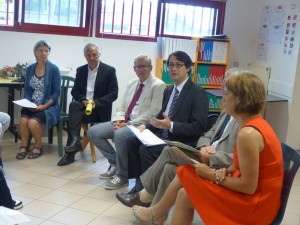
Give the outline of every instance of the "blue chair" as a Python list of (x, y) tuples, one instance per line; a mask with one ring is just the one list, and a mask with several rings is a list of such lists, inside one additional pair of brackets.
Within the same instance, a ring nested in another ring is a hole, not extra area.
[(219, 117), (220, 114), (209, 114), (207, 120), (207, 124), (205, 132), (206, 132), (211, 129), (211, 128), (215, 123)]
[(276, 217), (272, 223), (270, 224), (273, 225), (279, 225), (282, 221), (286, 208), (290, 191), (293, 183), (294, 178), (300, 165), (300, 154), (296, 151), (287, 145), (283, 143), (282, 144), (282, 148), (284, 164), (284, 176), (283, 185), (281, 193), (281, 205)]

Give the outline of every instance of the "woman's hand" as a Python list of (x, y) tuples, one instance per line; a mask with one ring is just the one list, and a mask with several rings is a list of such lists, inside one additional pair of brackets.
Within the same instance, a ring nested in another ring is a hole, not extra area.
[(136, 128), (141, 132), (145, 130), (146, 128), (146, 126), (145, 125), (141, 125)]
[(197, 164), (193, 164), (193, 168), (194, 167), (196, 172), (198, 176), (211, 180), (215, 176), (212, 168), (211, 168), (207, 165), (203, 163), (195, 163)]
[(48, 107), (47, 105), (40, 105), (38, 106), (33, 110), (34, 112), (46, 110)]
[(226, 177), (227, 173), (227, 169), (226, 168), (214, 169), (211, 168), (207, 165), (203, 163), (197, 163), (199, 164), (194, 164), (195, 170), (198, 176), (202, 177), (215, 182), (218, 184), (223, 181)]

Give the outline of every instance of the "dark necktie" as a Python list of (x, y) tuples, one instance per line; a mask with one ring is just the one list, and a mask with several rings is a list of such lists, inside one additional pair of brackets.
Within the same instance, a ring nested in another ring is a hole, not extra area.
[(132, 99), (131, 103), (130, 103), (125, 116), (125, 122), (127, 122), (130, 117), (131, 114), (133, 109), (136, 104), (136, 103), (139, 99), (140, 96), (142, 92), (142, 90), (144, 86), (145, 85), (141, 83), (139, 86), (138, 90), (137, 90)]
[[(176, 103), (178, 98), (179, 92), (177, 88), (175, 88), (175, 93), (172, 100), (168, 114), (168, 116), (169, 118), (172, 114), (174, 110), (175, 106)], [(164, 129), (162, 133), (162, 134), (161, 138), (164, 140), (166, 140), (168, 137), (168, 130), (170, 129)]]
[(211, 144), (216, 141), (219, 140), (223, 133), (227, 124), (229, 121), (231, 116), (229, 115), (227, 115), (222, 124), (220, 128), (217, 132), (213, 139), (212, 138)]

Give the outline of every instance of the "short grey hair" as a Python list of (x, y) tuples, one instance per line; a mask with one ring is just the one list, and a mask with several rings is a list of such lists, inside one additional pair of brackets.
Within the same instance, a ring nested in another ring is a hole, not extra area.
[(86, 44), (83, 51), (85, 56), (86, 54), (86, 53), (90, 48), (95, 47), (98, 51), (99, 57), (100, 55), (100, 48), (97, 44), (91, 43), (87, 43), (89, 44)]
[(33, 49), (34, 55), (36, 58), (37, 60), (36, 54), (38, 50), (41, 46), (46, 46), (48, 49), (50, 54), (51, 48), (50, 43), (45, 40), (39, 40), (39, 42), (38, 40), (36, 44), (35, 44)]
[(150, 57), (146, 55), (142, 54), (137, 56), (136, 56), (134, 60), (134, 63), (135, 65), (138, 60), (144, 60), (148, 61), (150, 65), (152, 65), (152, 61)]

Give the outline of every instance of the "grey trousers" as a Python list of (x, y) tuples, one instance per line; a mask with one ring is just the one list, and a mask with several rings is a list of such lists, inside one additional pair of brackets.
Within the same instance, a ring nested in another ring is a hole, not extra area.
[[(127, 143), (127, 139), (134, 136), (129, 129), (130, 128), (124, 127), (120, 128), (115, 131), (113, 129), (113, 122), (109, 121), (104, 123), (97, 124), (89, 128), (87, 132), (88, 137), (100, 151), (112, 166), (113, 165), (117, 167), (117, 171), (116, 175), (124, 180), (128, 180), (128, 156)], [(115, 148), (109, 143), (108, 139), (113, 139), (115, 144)]]
[[(140, 176), (142, 183), (144, 187), (150, 194), (154, 195), (154, 199), (152, 201), (151, 205), (155, 205), (162, 197), (169, 185), (175, 177), (176, 173), (176, 167), (187, 163), (187, 162), (175, 154), (170, 148), (170, 146), (166, 146), (159, 157), (151, 167), (145, 172)], [(199, 160), (198, 156), (193, 153), (190, 153), (186, 151), (184, 152), (194, 159)]]

